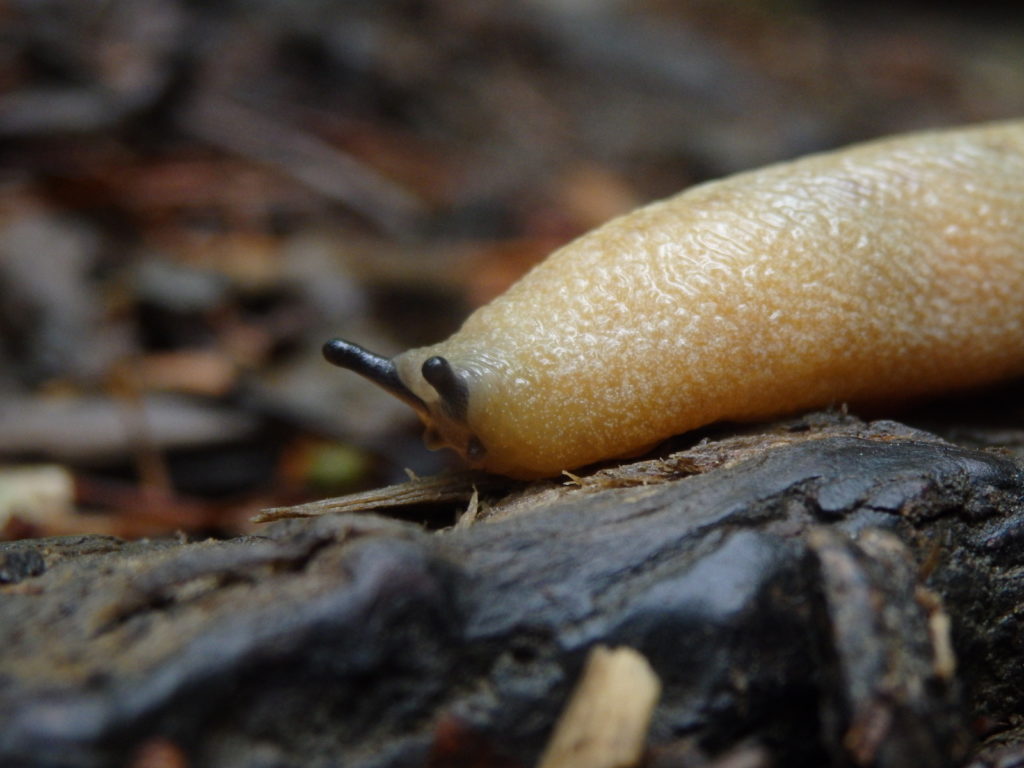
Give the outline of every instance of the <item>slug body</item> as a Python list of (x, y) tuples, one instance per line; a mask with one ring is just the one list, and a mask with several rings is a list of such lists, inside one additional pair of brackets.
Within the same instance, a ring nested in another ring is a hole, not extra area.
[(522, 478), (547, 476), (602, 459), (637, 454), (669, 436), (720, 420), (756, 420), (832, 403), (879, 403), (976, 385), (1024, 373), (1024, 120), (965, 129), (916, 134), (868, 143), (706, 183), (613, 220), (552, 254), (500, 297), (473, 313), (454, 336), (436, 345), (407, 351), (388, 361), (341, 341), (329, 342), (324, 353), (338, 359), (353, 349), (387, 369), (400, 395), (421, 412), (431, 444), (452, 446), (480, 469)]

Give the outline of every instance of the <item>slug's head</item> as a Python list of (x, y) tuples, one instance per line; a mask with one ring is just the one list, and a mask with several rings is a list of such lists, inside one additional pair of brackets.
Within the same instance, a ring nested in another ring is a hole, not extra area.
[(426, 426), (424, 438), (429, 448), (452, 447), (472, 466), (482, 466), (486, 457), (486, 450), (468, 424), (469, 388), (465, 372), (457, 371), (445, 357), (414, 350), (392, 358), (379, 356), (358, 345), (335, 338), (324, 345), (323, 354), (329, 362), (356, 372), (405, 402), (415, 410)]

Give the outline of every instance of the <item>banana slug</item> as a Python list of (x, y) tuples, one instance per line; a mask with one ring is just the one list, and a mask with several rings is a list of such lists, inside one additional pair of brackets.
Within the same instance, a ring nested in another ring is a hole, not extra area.
[(429, 447), (451, 446), (476, 468), (520, 478), (543, 477), (603, 459), (635, 455), (671, 436), (712, 422), (758, 420), (833, 403), (882, 404), (1024, 374), (1024, 120), (877, 140), (711, 181), (619, 217), (556, 251), (493, 302), (476, 310), (450, 339), (386, 359), (344, 340), (330, 340), (323, 349), (327, 360), (371, 379), (411, 405), (424, 420)]

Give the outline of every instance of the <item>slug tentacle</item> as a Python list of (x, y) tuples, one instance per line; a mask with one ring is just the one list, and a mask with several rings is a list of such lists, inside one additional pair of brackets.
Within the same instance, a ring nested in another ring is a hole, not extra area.
[(373, 353), (357, 344), (340, 339), (334, 339), (325, 343), (322, 349), (325, 359), (335, 365), (353, 371), (379, 386), (408, 404), (420, 413), (424, 413), (428, 410), (424, 401), (408, 388), (399, 376), (394, 362), (390, 359)]
[(424, 361), (421, 370), (424, 379), (435, 389), (442, 400), (446, 409), (452, 417), (461, 421), (465, 421), (468, 407), (468, 388), (466, 384), (457, 374), (447, 359), (441, 356), (433, 356)]

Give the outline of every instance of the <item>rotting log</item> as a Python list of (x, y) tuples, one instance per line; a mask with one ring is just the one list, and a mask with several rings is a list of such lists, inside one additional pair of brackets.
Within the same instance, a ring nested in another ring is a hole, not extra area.
[(969, 760), (980, 722), (996, 729), (1024, 705), (1024, 582), (1018, 575), (1024, 556), (1024, 464), (1012, 453), (962, 447), (897, 423), (825, 418), (763, 433), (705, 442), (685, 451), (557, 484), (487, 492), (472, 522), (436, 533), (375, 515), (335, 514), (270, 523), (259, 536), (208, 542), (130, 542), (95, 536), (0, 543), (0, 766), (124, 766), (153, 743), (176, 745), (194, 766), (295, 766), (534, 765), (590, 650), (596, 644), (633, 647), (646, 657), (663, 685), (647, 742), (652, 765), (688, 765), (747, 744), (780, 766), (956, 766)]

